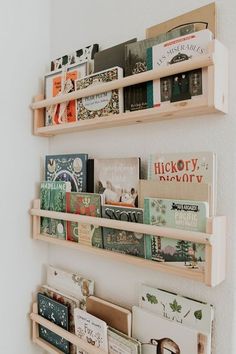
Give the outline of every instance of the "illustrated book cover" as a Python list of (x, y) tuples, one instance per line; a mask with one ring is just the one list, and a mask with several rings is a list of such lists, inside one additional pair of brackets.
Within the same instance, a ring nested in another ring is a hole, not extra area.
[(108, 350), (109, 354), (141, 354), (141, 343), (135, 339), (126, 335), (121, 332), (118, 331), (111, 327), (108, 327)]
[(88, 154), (66, 154), (64, 155), (47, 155), (45, 159), (45, 179), (48, 181), (69, 181), (71, 184), (71, 192), (86, 192), (87, 184), (87, 166)]
[(166, 182), (167, 183), (177, 182), (190, 183), (195, 183), (199, 184), (203, 183), (211, 185), (211, 192), (209, 206), (209, 210), (210, 216), (214, 215), (216, 210), (217, 190), (216, 191), (217, 181), (217, 167), (216, 154), (212, 152), (185, 152), (183, 153), (175, 153), (153, 154), (149, 156), (148, 165), (148, 179)]
[[(144, 258), (145, 256), (145, 237), (143, 234), (135, 232), (104, 227), (102, 228), (103, 238), (103, 244), (104, 248), (108, 250), (130, 255), (136, 256)], [(106, 205), (102, 205), (102, 217), (115, 220), (125, 221), (139, 223), (143, 223), (143, 209), (139, 208), (128, 208), (120, 206)]]
[[(98, 348), (102, 350), (107, 353), (108, 353), (107, 327), (107, 323), (90, 314), (80, 309), (75, 309), (74, 313), (75, 323), (75, 333), (80, 339), (85, 341), (93, 346)], [(78, 348), (77, 350), (77, 354), (88, 354), (87, 352)]]
[[(77, 102), (77, 119), (80, 120), (96, 118), (102, 117), (111, 114), (118, 114), (123, 112), (123, 89), (114, 89), (114, 90), (78, 99)], [(123, 69), (118, 67), (113, 67), (113, 68), (90, 75), (76, 81), (76, 90), (84, 89), (92, 86), (99, 85), (119, 79), (123, 77)]]
[[(154, 107), (159, 108), (170, 104), (170, 103), (183, 100), (196, 99), (200, 96), (202, 97), (207, 94), (207, 68), (201, 68), (151, 81), (147, 85), (147, 94), (148, 108)], [(194, 58), (208, 53), (208, 47), (213, 37), (212, 33), (207, 29), (204, 30), (173, 39), (163, 43), (155, 45), (152, 47), (147, 49), (147, 64), (148, 70), (156, 69)]]
[[(209, 215), (209, 210), (208, 203), (202, 202), (183, 200), (148, 198), (144, 198), (144, 223), (159, 226), (199, 232), (206, 232), (207, 218)], [(205, 260), (205, 245), (188, 241), (178, 240), (169, 238), (149, 235), (151, 236), (146, 236), (146, 257), (159, 262), (170, 262), (175, 265), (187, 267), (193, 269), (203, 269)]]
[(87, 297), (94, 294), (94, 281), (85, 278), (80, 274), (60, 269), (49, 265), (47, 268), (47, 284), (48, 286), (57, 290), (61, 292), (64, 292), (70, 296), (74, 297), (80, 301), (80, 308), (85, 309), (86, 305), (86, 301)]
[[(91, 216), (96, 217), (101, 217), (101, 195), (93, 193), (82, 193), (72, 192), (66, 194), (66, 211), (69, 213)], [(67, 221), (67, 240), (70, 241), (78, 242), (82, 244), (102, 248), (103, 248), (102, 231), (101, 227), (93, 226), (95, 225), (84, 224), (73, 222)]]
[[(88, 62), (83, 62), (85, 63), (74, 64), (68, 67), (51, 72), (45, 75), (44, 80), (44, 86), (45, 98), (51, 98), (63, 94), (67, 94), (75, 90), (75, 82), (76, 80), (85, 76), (88, 74)], [(53, 105), (46, 107), (45, 112), (45, 126), (51, 125), (74, 122), (77, 120), (76, 107), (76, 100), (71, 100), (73, 101), (64, 102), (60, 104)]]
[(127, 309), (102, 299), (95, 296), (88, 296), (86, 306), (86, 311), (92, 315), (104, 321), (111, 327), (131, 337), (131, 311)]
[[(68, 322), (69, 324), (68, 315), (68, 307), (40, 293), (37, 294), (38, 307), (38, 311), (39, 315), (45, 318), (50, 321), (68, 331)], [(39, 324), (39, 337), (50, 343), (61, 351), (66, 354), (70, 354), (70, 347), (69, 342), (62, 337), (53, 332), (45, 327)]]
[(159, 316), (151, 312), (133, 305), (132, 311), (133, 315), (132, 329), (132, 336), (141, 342), (142, 348), (142, 354), (154, 354), (158, 353), (163, 354), (207, 354), (205, 346), (205, 336), (201, 335), (196, 330)]
[[(41, 183), (40, 190), (40, 208), (43, 210), (55, 211), (60, 212), (66, 212), (66, 192), (70, 192), (71, 188), (70, 182), (58, 181), (46, 181)], [(61, 239), (66, 239), (66, 221), (44, 217), (41, 217), (40, 226), (40, 230), (41, 234), (50, 235), (48, 236), (55, 237)]]

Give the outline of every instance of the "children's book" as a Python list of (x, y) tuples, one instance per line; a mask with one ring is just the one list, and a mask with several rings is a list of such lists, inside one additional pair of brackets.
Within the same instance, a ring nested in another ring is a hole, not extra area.
[(109, 354), (141, 354), (141, 343), (137, 340), (129, 336), (125, 335), (121, 332), (118, 331), (111, 327), (108, 327), (108, 350)]

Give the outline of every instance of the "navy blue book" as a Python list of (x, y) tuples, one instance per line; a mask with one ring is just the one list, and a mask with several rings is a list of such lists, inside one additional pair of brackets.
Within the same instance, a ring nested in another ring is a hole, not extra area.
[[(39, 315), (45, 318), (50, 321), (68, 331), (69, 324), (69, 320), (68, 307), (40, 293), (37, 294), (38, 306), (38, 311)], [(69, 354), (70, 343), (62, 337), (53, 332), (45, 327), (39, 324), (39, 337), (48, 342), (57, 348), (65, 354)]]

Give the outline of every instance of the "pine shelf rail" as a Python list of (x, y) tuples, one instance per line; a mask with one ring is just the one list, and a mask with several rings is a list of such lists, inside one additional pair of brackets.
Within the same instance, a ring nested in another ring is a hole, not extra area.
[(33, 310), (31, 314), (30, 313), (30, 318), (32, 322), (32, 338), (33, 342), (49, 353), (54, 354), (63, 354), (63, 352), (58, 349), (54, 346), (39, 337), (38, 324), (43, 326), (62, 337), (71, 343), (75, 345), (84, 350), (90, 354), (105, 354), (106, 352), (98, 348), (95, 348), (86, 342), (78, 338), (75, 334), (71, 333), (49, 321), (38, 314), (37, 303), (33, 303)]
[[(181, 117), (187, 117), (203, 115), (214, 113), (227, 113), (228, 109), (227, 95), (228, 89), (228, 54), (226, 49), (218, 40), (214, 40), (210, 43), (208, 54), (161, 68), (148, 71), (96, 86), (83, 89), (67, 94), (47, 99), (43, 99), (43, 95), (36, 96), (31, 106), (34, 112), (34, 134), (47, 137), (65, 133), (118, 126), (123, 126), (140, 123), (144, 123)], [(107, 92), (113, 89), (123, 88), (132, 85), (149, 81), (199, 68), (207, 68), (207, 94), (197, 97), (193, 100), (188, 100), (171, 103), (168, 107), (156, 108), (124, 113), (80, 121), (49, 126), (44, 126), (44, 109), (48, 106), (70, 101), (76, 99)]]
[[(47, 242), (51, 244), (58, 245), (87, 252), (91, 254), (97, 255), (133, 265), (148, 268), (154, 270), (162, 271), (176, 276), (180, 276), (202, 282), (209, 286), (215, 286), (221, 283), (225, 278), (225, 258), (226, 236), (226, 218), (223, 216), (209, 218), (207, 224), (207, 233), (194, 232), (150, 225), (113, 220), (102, 218), (66, 213), (42, 210), (39, 207), (40, 201), (35, 199), (34, 206), (29, 212), (33, 217), (33, 239)], [(168, 263), (168, 264), (153, 261), (110, 251), (77, 243), (50, 237), (40, 234), (40, 217), (47, 217), (62, 220), (94, 225), (95, 226), (107, 227), (142, 233), (144, 234), (183, 240), (203, 244), (205, 245), (205, 270), (177, 267)]]

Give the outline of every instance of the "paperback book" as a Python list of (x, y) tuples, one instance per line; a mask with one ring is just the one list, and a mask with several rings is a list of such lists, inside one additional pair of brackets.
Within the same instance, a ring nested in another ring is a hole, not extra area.
[(88, 154), (67, 154), (65, 155), (47, 155), (45, 161), (45, 179), (48, 181), (69, 181), (71, 184), (71, 192), (86, 192), (87, 184), (87, 164)]
[(121, 332), (118, 331), (111, 327), (108, 327), (108, 350), (109, 354), (141, 354), (141, 343), (137, 340), (129, 336), (125, 335)]
[[(38, 311), (39, 315), (45, 318), (50, 321), (68, 331), (68, 322), (69, 324), (68, 315), (68, 307), (38, 292), (37, 298), (38, 302)], [(45, 327), (39, 324), (39, 337), (48, 342), (57, 348), (62, 352), (66, 354), (70, 354), (70, 349), (69, 342), (62, 337), (53, 332)]]
[[(78, 99), (77, 102), (77, 119), (80, 120), (96, 118), (102, 117), (111, 114), (118, 114), (123, 112), (123, 89), (114, 89), (114, 90)], [(118, 67), (114, 67), (104, 71), (99, 72), (95, 74), (90, 75), (76, 81), (76, 90), (84, 89), (92, 86), (99, 85), (119, 79), (123, 77), (123, 69)]]
[[(209, 211), (208, 204), (204, 202), (200, 202), (183, 200), (164, 199), (152, 198), (144, 198), (144, 223), (159, 226), (199, 232), (206, 232), (207, 217), (209, 217)], [(159, 262), (170, 262), (175, 265), (186, 267), (193, 269), (203, 269), (205, 258), (205, 245), (187, 241), (179, 240), (156, 236), (146, 236), (146, 257)]]
[[(145, 258), (145, 235), (135, 232), (103, 227), (103, 244), (105, 249), (121, 253), (140, 257)], [(125, 221), (139, 223), (143, 223), (143, 209), (139, 208), (128, 208), (120, 206), (104, 205), (102, 207), (102, 217), (115, 220)]]
[[(71, 213), (96, 217), (101, 217), (101, 195), (93, 193), (82, 193), (72, 192), (66, 194), (66, 212)], [(102, 248), (103, 248), (102, 232), (101, 227), (95, 227), (94, 225), (84, 224), (73, 222), (67, 221), (67, 240), (70, 241), (78, 242), (82, 244)]]

